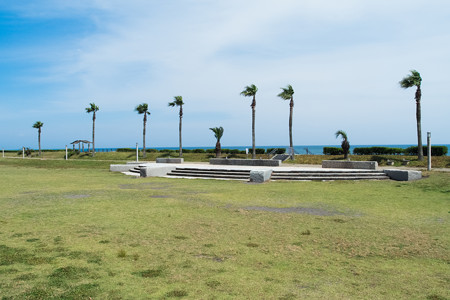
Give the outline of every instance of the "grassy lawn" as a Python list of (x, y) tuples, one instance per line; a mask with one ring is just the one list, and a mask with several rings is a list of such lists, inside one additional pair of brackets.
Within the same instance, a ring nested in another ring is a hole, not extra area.
[(252, 184), (236, 181), (225, 181), (127, 177), (119, 173), (108, 173), (109, 161), (76, 160), (68, 161), (0, 159), (0, 296), (4, 299), (138, 299), (164, 299), (181, 297), (192, 299), (449, 299), (450, 273), (450, 173), (430, 172), (428, 177), (416, 182), (374, 181), (334, 182), (271, 182), (263, 184)]

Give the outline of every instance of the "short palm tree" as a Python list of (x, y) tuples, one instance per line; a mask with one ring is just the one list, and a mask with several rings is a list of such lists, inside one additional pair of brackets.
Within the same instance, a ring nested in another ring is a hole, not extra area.
[(219, 158), (221, 155), (221, 148), (220, 139), (222, 138), (224, 131), (223, 127), (216, 127), (212, 128), (208, 128), (213, 132), (216, 139), (217, 140), (215, 148), (216, 158)]
[(38, 138), (39, 152), (39, 156), (41, 156), (41, 128), (43, 127), (43, 123), (39, 121), (38, 121), (34, 123), (32, 127), (38, 129)]
[(415, 70), (410, 70), (411, 74), (403, 78), (399, 83), (402, 88), (406, 89), (415, 86), (416, 88), (415, 96), (416, 104), (416, 115), (418, 146), (418, 160), (422, 162), (423, 158), (422, 137), (421, 130), (421, 83), (422, 79), (419, 72)]
[(93, 116), (92, 121), (93, 119), (92, 139), (93, 151), (92, 155), (94, 158), (95, 154), (95, 127), (96, 113), (99, 109), (99, 107), (94, 104), (96, 103), (90, 103), (90, 106), (86, 108), (86, 112), (89, 113), (93, 112)]
[(289, 129), (290, 149), (291, 159), (295, 158), (294, 157), (293, 143), (292, 132), (292, 126), (293, 112), (294, 102), (293, 97), (294, 91), (291, 85), (289, 85), (285, 88), (281, 88), (282, 92), (277, 96), (285, 100), (290, 100), (290, 106), (289, 125)]
[(179, 108), (179, 157), (182, 157), (182, 125), (183, 109), (182, 107), (184, 103), (182, 97), (183, 96), (175, 96), (174, 99), (174, 101), (168, 103), (169, 106), (172, 107), (178, 106)]
[(339, 130), (335, 133), (336, 137), (336, 138), (341, 137), (342, 137), (343, 140), (341, 144), (342, 149), (344, 153), (344, 159), (347, 159), (348, 157), (349, 150), (350, 148), (350, 144), (349, 144), (347, 135), (344, 131), (340, 130)]
[(258, 90), (258, 88), (253, 84), (249, 86), (246, 86), (242, 92), (240, 94), (246, 97), (253, 97), (252, 104), (251, 103), (252, 113), (252, 159), (256, 158), (255, 137), (255, 113), (256, 101), (255, 96)]
[(134, 109), (140, 114), (144, 114), (143, 121), (143, 156), (145, 159), (146, 155), (146, 141), (145, 137), (146, 135), (146, 131), (147, 115), (148, 115), (152, 114), (148, 111), (148, 105), (147, 103), (143, 103), (139, 105)]

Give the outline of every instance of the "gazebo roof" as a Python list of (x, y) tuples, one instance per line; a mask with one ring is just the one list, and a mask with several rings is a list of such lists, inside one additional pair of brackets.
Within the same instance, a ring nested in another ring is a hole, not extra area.
[(85, 143), (87, 144), (92, 143), (92, 142), (85, 140), (76, 140), (70, 144), (74, 144)]

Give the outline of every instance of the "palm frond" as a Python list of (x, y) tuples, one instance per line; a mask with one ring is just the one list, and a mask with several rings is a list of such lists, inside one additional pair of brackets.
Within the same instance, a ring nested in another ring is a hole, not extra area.
[(150, 112), (148, 112), (148, 105), (147, 103), (143, 103), (139, 105), (135, 108), (135, 112), (136, 111), (140, 114), (150, 114)]
[(38, 121), (34, 123), (32, 127), (35, 128), (39, 129), (39, 128), (43, 127), (44, 124), (42, 122)]
[(223, 135), (224, 131), (223, 127), (216, 127), (212, 128), (208, 128), (212, 131), (213, 131), (214, 135), (217, 140), (217, 141), (221, 141), (220, 140)]
[(294, 91), (291, 85), (289, 85), (285, 88), (281, 88), (282, 90), (282, 92), (277, 96), (285, 100), (290, 100), (292, 97), (294, 93)]
[(246, 97), (250, 97), (255, 96), (258, 90), (258, 88), (253, 84), (249, 85), (251, 86), (246, 86), (242, 92), (240, 94)]
[(402, 88), (409, 88), (414, 86), (419, 87), (421, 84), (422, 79), (419, 72), (415, 70), (410, 70), (411, 74), (403, 78), (399, 83)]
[(90, 103), (90, 106), (86, 108), (86, 112), (88, 113), (92, 112), (96, 112), (100, 109), (99, 108), (96, 104), (95, 106), (95, 103)]
[(344, 141), (348, 140), (347, 135), (345, 132), (346, 131), (340, 130), (338, 130), (335, 134), (336, 138), (338, 138), (340, 136), (344, 139), (342, 140), (346, 140)]
[(180, 106), (184, 105), (184, 103), (182, 97), (183, 96), (175, 96), (174, 99), (174, 101), (168, 103), (169, 106), (172, 107), (176, 106)]

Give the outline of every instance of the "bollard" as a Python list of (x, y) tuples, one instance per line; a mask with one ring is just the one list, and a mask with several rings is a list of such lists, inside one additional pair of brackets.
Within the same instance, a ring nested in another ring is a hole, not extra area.
[(136, 143), (136, 162), (140, 161), (139, 160), (138, 155), (139, 154), (138, 149), (138, 143)]
[(68, 148), (66, 144), (65, 149), (65, 160), (68, 160)]
[(427, 170), (430, 171), (431, 169), (431, 132), (427, 132), (427, 147), (428, 153), (427, 158), (428, 156)]

